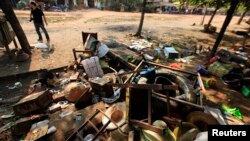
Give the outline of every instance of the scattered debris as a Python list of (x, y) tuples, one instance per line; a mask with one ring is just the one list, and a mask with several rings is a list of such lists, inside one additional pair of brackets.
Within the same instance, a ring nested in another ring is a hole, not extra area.
[(222, 105), (222, 109), (226, 114), (230, 114), (234, 116), (240, 120), (244, 120), (243, 119), (242, 115), (239, 109), (235, 108), (231, 108), (225, 105)]
[(17, 103), (13, 106), (13, 109), (15, 113), (15, 115), (22, 115), (26, 114), (39, 110), (43, 109), (49, 105), (52, 101), (52, 97), (48, 90), (46, 91), (39, 92), (37, 93), (31, 94), (23, 98)]
[(84, 102), (88, 101), (91, 97), (89, 90), (90, 90), (90, 87), (87, 86), (82, 83), (76, 82), (72, 82), (70, 83), (65, 87), (64, 91), (65, 97), (69, 102), (73, 102), (74, 103), (80, 100), (78, 99), (81, 98), (81, 101)]
[(64, 117), (72, 114), (74, 112), (72, 111), (64, 111), (59, 115), (61, 118), (65, 118)]
[(23, 140), (36, 140), (46, 135), (48, 131), (48, 125), (47, 125), (40, 127), (36, 128), (33, 130), (32, 130), (29, 132), (27, 134), (24, 138)]
[(128, 47), (131, 49), (135, 49), (133, 50), (139, 51), (143, 50), (143, 49), (152, 47), (152, 43), (151, 43), (148, 41), (144, 39), (140, 39), (142, 40), (133, 41), (135, 40), (130, 41), (132, 42), (132, 45)]
[(12, 112), (11, 114), (6, 115), (2, 115), (0, 118), (1, 119), (7, 119), (11, 118), (15, 116)]
[(164, 49), (164, 53), (166, 57), (167, 58), (173, 60), (179, 57), (179, 53), (176, 51), (174, 47), (165, 47)]
[(207, 106), (204, 106), (205, 112), (210, 113), (215, 119), (216, 117), (216, 119), (220, 124), (221, 125), (227, 125), (227, 124), (220, 110), (218, 109)]
[(22, 83), (21, 82), (17, 82), (13, 85), (15, 86), (6, 86), (8, 89), (13, 90), (11, 89), (21, 88), (22, 87)]
[[(218, 109), (206, 106), (203, 102), (204, 86), (207, 88), (217, 88), (218, 79), (211, 78), (210, 76), (214, 75), (221, 78), (228, 85), (236, 85), (241, 88), (241, 93), (248, 98), (250, 94), (250, 89), (248, 85), (248, 70), (242, 71), (247, 67), (246, 60), (247, 53), (242, 50), (236, 55), (226, 50), (220, 50), (209, 62), (208, 66), (198, 65), (196, 69), (197, 74), (181, 70), (195, 60), (196, 55), (201, 55), (202, 47), (193, 51), (187, 47), (180, 49), (168, 43), (161, 42), (155, 46), (147, 40), (143, 39), (135, 41), (131, 41), (132, 45), (126, 48), (110, 48), (105, 44), (97, 40), (97, 34), (83, 33), (84, 41), (84, 52), (73, 50), (76, 63), (64, 70), (64, 75), (58, 72), (54, 75), (50, 70), (39, 70), (37, 79), (32, 82), (33, 86), (27, 95), (13, 105), (14, 114), (2, 115), (1, 119), (10, 120), (12, 117), (14, 121), (9, 122), (0, 128), (0, 132), (5, 131), (11, 128), (14, 135), (24, 135), (24, 140), (33, 140), (40, 139), (46, 135), (52, 135), (63, 127), (55, 123), (54, 119), (49, 119), (43, 120), (40, 118), (30, 116), (38, 112), (47, 112), (52, 118), (57, 117), (56, 122), (63, 120), (67, 120), (67, 124), (72, 124), (73, 129), (65, 129), (67, 140), (72, 140), (77, 137), (84, 141), (96, 140), (95, 141), (111, 139), (112, 140), (124, 140), (138, 138), (142, 140), (190, 140), (201, 141), (207, 139), (207, 132), (200, 131), (207, 131), (207, 125), (218, 124), (225, 125), (230, 124), (227, 120), (235, 117), (241, 120), (243, 119), (240, 110), (236, 108), (230, 108), (224, 105), (222, 107), (223, 113)], [(93, 113), (91, 116), (89, 112), (83, 112), (77, 105), (85, 107), (90, 105), (102, 103), (105, 111), (92, 106), (89, 111)], [(43, 51), (50, 51), (51, 45), (40, 43), (36, 46)], [(21, 82), (16, 82), (10, 89), (23, 88)], [(152, 62), (160, 62), (163, 60), (167, 61), (166, 65), (158, 64)], [(200, 75), (207, 76), (204, 85)], [(75, 53), (82, 53), (78, 59)], [(138, 51), (139, 55), (129, 49)], [(86, 52), (89, 52), (88, 56), (82, 55)], [(151, 52), (147, 52), (146, 48), (150, 48)], [(40, 91), (43, 86), (46, 90)], [(37, 122), (33, 119), (39, 119)]]

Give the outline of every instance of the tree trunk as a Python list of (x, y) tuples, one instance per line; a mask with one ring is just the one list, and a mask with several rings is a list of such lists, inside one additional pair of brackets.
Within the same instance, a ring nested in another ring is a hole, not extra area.
[(208, 23), (208, 26), (210, 26), (213, 19), (216, 14), (216, 13), (219, 8), (216, 8), (211, 17)]
[(142, 29), (144, 20), (145, 10), (147, 2), (147, 0), (143, 0), (143, 2), (141, 12), (141, 17), (138, 29), (137, 33), (134, 35), (140, 37), (141, 35), (141, 33)]
[(230, 6), (229, 10), (227, 11), (227, 15), (222, 27), (220, 33), (219, 33), (215, 43), (210, 54), (210, 57), (213, 57), (216, 52), (219, 45), (221, 41), (228, 26), (233, 16), (235, 10), (236, 10), (238, 3), (239, 5), (239, 0), (232, 0)]
[(247, 10), (245, 10), (242, 14), (240, 18), (237, 23), (237, 25), (240, 25), (247, 12)]
[(23, 30), (14, 12), (11, 4), (9, 0), (0, 0), (0, 7), (5, 15), (6, 19), (8, 20), (12, 27), (18, 39), (20, 44), (23, 51), (29, 54), (31, 54), (30, 49), (29, 50), (30, 46), (29, 43)]
[(201, 22), (200, 25), (203, 25), (205, 20), (207, 9), (207, 7), (205, 7), (205, 11)]

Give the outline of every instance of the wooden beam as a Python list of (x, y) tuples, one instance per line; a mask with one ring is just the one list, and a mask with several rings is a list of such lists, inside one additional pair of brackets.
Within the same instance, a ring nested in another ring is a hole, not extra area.
[(146, 62), (146, 63), (156, 66), (162, 67), (168, 69), (175, 71), (182, 72), (180, 73), (185, 73), (190, 75), (194, 75), (197, 76), (197, 74), (195, 74), (195, 73), (182, 70), (172, 68), (165, 65), (160, 64), (147, 61)]
[(170, 85), (154, 84), (132, 84), (128, 83), (122, 84), (117, 84), (109, 83), (106, 85), (110, 85), (115, 87), (126, 88), (131, 88), (140, 89), (157, 90), (177, 90), (178, 88), (178, 86), (174, 85)]
[(182, 125), (182, 120), (181, 120), (174, 118), (170, 117), (172, 118), (165, 116), (161, 118), (168, 124), (173, 124), (178, 125), (176, 126)]
[(148, 124), (148, 123), (137, 120), (130, 120), (133, 125), (133, 126), (137, 126), (147, 130), (150, 130), (157, 133), (164, 134), (164, 130), (166, 129), (159, 127), (158, 127)]
[[(179, 99), (173, 97), (169, 97), (171, 98), (169, 99), (179, 103), (184, 104), (184, 105), (192, 107), (203, 111), (204, 109), (202, 106), (189, 102)], [(154, 95), (167, 99), (167, 96), (159, 93), (153, 92), (153, 96)]]
[(150, 90), (148, 90), (148, 124), (150, 124), (151, 126), (152, 122), (152, 91)]

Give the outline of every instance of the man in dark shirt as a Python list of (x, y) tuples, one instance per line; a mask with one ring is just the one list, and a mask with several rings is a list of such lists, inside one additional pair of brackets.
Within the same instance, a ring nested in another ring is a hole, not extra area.
[(36, 3), (33, 0), (31, 3), (30, 1), (31, 12), (30, 17), (31, 15), (30, 20), (31, 22), (33, 19), (35, 27), (35, 28), (39, 38), (38, 37), (38, 41), (42, 41), (43, 40), (42, 37), (40, 30), (40, 28), (42, 29), (45, 35), (48, 42), (50, 41), (50, 39), (47, 31), (44, 26), (44, 21), (46, 25), (48, 25), (44, 14), (42, 10), (38, 8)]

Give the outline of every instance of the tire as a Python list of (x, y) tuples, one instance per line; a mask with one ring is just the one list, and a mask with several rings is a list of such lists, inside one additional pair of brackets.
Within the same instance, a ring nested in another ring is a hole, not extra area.
[(207, 131), (207, 125), (215, 125), (219, 124), (217, 120), (211, 115), (207, 113), (205, 113), (201, 111), (193, 111), (195, 112), (190, 112), (186, 117), (186, 121), (192, 123), (198, 127), (200, 131)]

